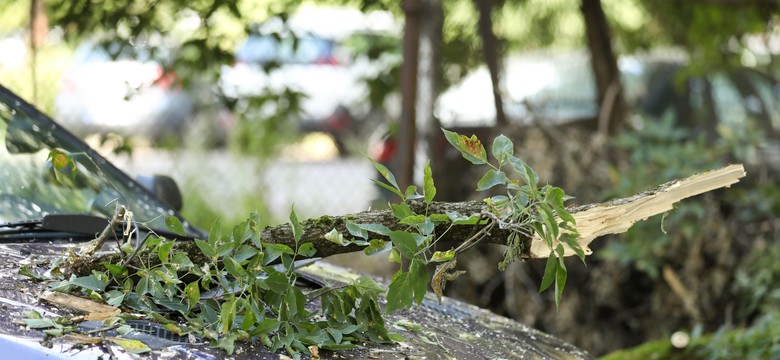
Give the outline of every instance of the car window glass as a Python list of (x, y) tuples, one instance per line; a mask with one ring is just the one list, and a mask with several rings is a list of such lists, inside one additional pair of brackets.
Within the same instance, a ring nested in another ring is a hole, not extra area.
[[(87, 156), (87, 147), (51, 122), (44, 121), (38, 113), (30, 108), (22, 106), (20, 102), (0, 96), (0, 174), (0, 223), (39, 219), (48, 214), (86, 214), (109, 217), (114, 213), (115, 206), (114, 201), (118, 201), (136, 214), (136, 219), (143, 221), (155, 220), (150, 225), (156, 228), (164, 228), (160, 215), (172, 215), (174, 210), (165, 208), (159, 201), (140, 189), (138, 185), (118, 173), (97, 155)], [(52, 149), (60, 149), (73, 154), (73, 163), (68, 163), (58, 176), (48, 158)], [(75, 172), (70, 171), (75, 164)]]

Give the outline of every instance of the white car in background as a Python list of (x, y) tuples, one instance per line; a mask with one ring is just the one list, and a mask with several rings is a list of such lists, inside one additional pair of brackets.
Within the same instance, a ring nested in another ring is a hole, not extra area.
[(80, 45), (75, 51), (70, 69), (64, 73), (55, 102), (55, 114), (66, 127), (80, 136), (114, 133), (122, 136), (147, 138), (154, 143), (169, 135), (178, 136), (193, 114), (193, 100), (176, 85), (174, 74), (165, 70), (161, 64), (155, 61), (149, 49), (142, 45), (118, 42), (110, 42), (103, 46), (93, 42), (87, 42)]

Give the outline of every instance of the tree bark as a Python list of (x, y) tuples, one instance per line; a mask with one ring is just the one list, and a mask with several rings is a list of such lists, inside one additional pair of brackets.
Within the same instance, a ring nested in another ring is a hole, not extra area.
[(617, 64), (617, 60), (611, 45), (611, 37), (608, 24), (600, 0), (582, 0), (581, 12), (584, 19), (588, 45), (591, 55), (591, 64), (595, 77), (597, 89), (599, 106), (599, 131), (603, 134), (613, 134), (626, 124), (627, 110), (620, 81), (620, 74)]

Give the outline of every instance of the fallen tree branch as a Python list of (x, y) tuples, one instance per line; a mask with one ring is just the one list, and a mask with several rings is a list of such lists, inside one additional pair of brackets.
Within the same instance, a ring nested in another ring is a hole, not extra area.
[[(738, 164), (699, 174), (684, 179), (671, 181), (631, 197), (618, 199), (603, 203), (566, 208), (576, 220), (576, 227), (580, 235), (577, 240), (587, 254), (592, 253), (588, 246), (596, 237), (625, 232), (636, 222), (672, 210), (674, 204), (683, 199), (732, 185), (746, 175), (743, 166)], [(324, 257), (363, 250), (358, 245), (343, 246), (325, 239), (325, 235), (333, 229), (348, 237), (346, 222), (351, 221), (358, 224), (382, 224), (393, 230), (401, 230), (407, 226), (399, 224), (390, 210), (374, 210), (341, 216), (326, 216), (305, 220), (301, 224), (304, 232), (299, 244), (312, 242), (317, 249), (316, 257)], [(433, 202), (428, 208), (428, 214), (443, 214), (455, 212), (468, 216), (486, 214), (485, 202), (477, 201), (455, 203)], [(455, 225), (445, 232), (449, 225), (444, 224), (437, 226), (436, 233), (444, 235), (438, 244), (460, 245), (474, 233), (475, 225)], [(271, 244), (284, 244), (291, 247), (296, 247), (290, 224), (284, 224), (263, 229), (260, 234), (263, 242)], [(63, 273), (86, 274), (99, 267), (101, 261), (117, 262), (120, 255), (115, 253), (97, 257), (84, 258), (70, 264), (70, 270)], [(542, 239), (525, 237), (522, 258), (546, 258), (549, 254), (549, 249)], [(494, 226), (485, 235), (481, 243), (505, 244), (511, 231)], [(186, 252), (195, 263), (204, 257), (194, 242), (178, 242), (175, 251)], [(425, 204), (421, 201), (413, 201), (408, 204), (417, 213), (425, 213)], [(565, 256), (575, 255), (574, 251), (565, 245)], [(373, 234), (372, 239), (391, 240), (384, 236)]]
[[(699, 174), (684, 179), (670, 181), (655, 188), (630, 197), (613, 200), (609, 202), (566, 208), (576, 220), (576, 227), (580, 234), (578, 241), (589, 255), (590, 251), (587, 246), (596, 238), (600, 236), (625, 232), (635, 223), (655, 215), (672, 210), (674, 204), (683, 199), (724, 187), (729, 187), (746, 175), (743, 166), (738, 164)], [(334, 228), (345, 236), (349, 235), (344, 224), (348, 219), (358, 224), (378, 223), (393, 229), (402, 229), (405, 225), (398, 225), (390, 210), (378, 210), (336, 217), (325, 216), (307, 220), (302, 223), (305, 232), (300, 243), (312, 241), (318, 249), (317, 255), (322, 257), (361, 250), (356, 246), (344, 246), (324, 240), (324, 235)], [(427, 212), (444, 214), (453, 210), (464, 215), (481, 214), (487, 210), (485, 204), (480, 201), (449, 203), (432, 202)], [(263, 242), (284, 244), (294, 246), (291, 228), (288, 224), (265, 228), (261, 234)], [(442, 241), (458, 245), (468, 238), (473, 229), (473, 225), (456, 225), (445, 234)], [(528, 246), (523, 258), (546, 258), (549, 254), (549, 249), (540, 238), (525, 239)], [(482, 242), (497, 244), (505, 244), (510, 232), (495, 227)], [(424, 213), (424, 202), (412, 202), (410, 207), (418, 213)], [(565, 245), (566, 249), (565, 256), (571, 256), (576, 254)], [(376, 238), (390, 240), (377, 234)], [(447, 227), (442, 225), (442, 231)]]

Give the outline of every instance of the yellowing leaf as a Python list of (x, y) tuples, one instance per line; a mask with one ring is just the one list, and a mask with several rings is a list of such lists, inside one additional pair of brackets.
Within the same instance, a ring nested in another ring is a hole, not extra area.
[(152, 351), (151, 349), (142, 342), (137, 340), (113, 337), (106, 339), (122, 347), (126, 351), (130, 353), (136, 354), (140, 354)]
[(478, 165), (487, 163), (487, 155), (484, 147), (476, 135), (472, 135), (470, 138), (460, 134), (443, 129), (442, 129), (448, 142), (461, 152), (462, 156), (467, 160), (474, 164)]

